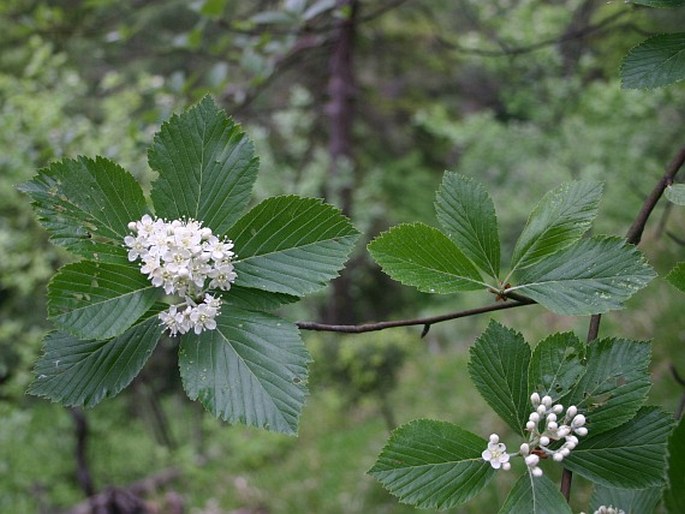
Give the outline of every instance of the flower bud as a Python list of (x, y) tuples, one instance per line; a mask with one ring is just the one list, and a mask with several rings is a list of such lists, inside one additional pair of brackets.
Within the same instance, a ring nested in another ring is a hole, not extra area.
[(541, 468), (537, 467), (535, 468), (533, 468), (532, 471), (533, 476), (537, 477), (541, 477), (543, 474), (543, 472)]
[(520, 454), (525, 457), (529, 455), (530, 451), (530, 448), (528, 444), (526, 443), (522, 443), (520, 447)]
[(550, 408), (552, 405), (552, 399), (549, 395), (545, 395), (541, 400), (542, 406), (543, 404), (546, 408)]
[(550, 443), (550, 438), (546, 436), (542, 436), (540, 439), (540, 445), (543, 446), (548, 446)]
[(588, 432), (588, 429), (585, 427), (580, 427), (576, 429), (575, 428), (575, 433), (579, 435), (580, 436), (586, 436)]
[(489, 436), (489, 441), (494, 444), (497, 444), (499, 441), (499, 436), (495, 433), (494, 433)]
[(577, 414), (573, 419), (571, 423), (572, 428), (577, 428), (582, 426), (585, 424), (586, 420), (585, 416), (581, 414)]
[(531, 394), (530, 399), (532, 406), (536, 408), (540, 405), (541, 399), (539, 393), (535, 392)]
[(528, 467), (535, 467), (539, 462), (539, 458), (536, 454), (532, 454), (525, 457), (525, 462)]
[(563, 460), (564, 456), (561, 452), (557, 452), (553, 454), (553, 460), (556, 462), (560, 462)]

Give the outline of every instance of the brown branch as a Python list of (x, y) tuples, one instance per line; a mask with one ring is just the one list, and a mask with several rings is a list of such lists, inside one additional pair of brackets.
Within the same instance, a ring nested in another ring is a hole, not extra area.
[[(181, 476), (180, 471), (174, 468), (170, 468), (123, 487), (110, 487), (69, 509), (66, 514), (91, 514), (105, 512), (134, 512), (142, 514), (149, 514), (153, 512), (140, 498), (153, 494), (160, 488), (176, 480)], [(163, 511), (171, 514), (171, 509)]]
[(582, 39), (591, 35), (607, 30), (611, 24), (627, 14), (630, 11), (620, 11), (610, 15), (593, 25), (590, 25), (577, 30), (568, 32), (560, 36), (546, 39), (528, 45), (516, 47), (510, 47), (499, 50), (491, 50), (465, 47), (453, 42), (449, 41), (438, 35), (437, 42), (448, 48), (464, 53), (487, 57), (515, 56), (530, 53), (539, 50), (543, 48), (578, 39)]
[(296, 323), (297, 327), (302, 330), (335, 332), (342, 333), (362, 333), (382, 330), (392, 328), (421, 325), (430, 327), (431, 325), (442, 322), (476, 315), (528, 305), (535, 304), (533, 300), (521, 296), (521, 300), (515, 300), (511, 302), (500, 302), (485, 306), (436, 316), (420, 318), (396, 320), (377, 322), (370, 322), (354, 325), (340, 325), (301, 321)]
[(669, 164), (665, 173), (645, 200), (641, 209), (638, 215), (626, 234), (626, 240), (630, 243), (636, 245), (640, 242), (645, 227), (649, 217), (667, 187), (672, 184), (676, 175), (685, 162), (685, 145), (680, 148), (676, 155)]

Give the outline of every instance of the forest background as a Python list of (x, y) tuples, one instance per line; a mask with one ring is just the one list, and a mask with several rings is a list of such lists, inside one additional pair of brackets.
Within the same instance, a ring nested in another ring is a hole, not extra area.
[[(24, 394), (45, 332), (45, 282), (69, 257), (51, 244), (34, 219), (28, 201), (13, 188), (50, 162), (64, 157), (104, 155), (124, 165), (147, 187), (153, 178), (144, 152), (162, 121), (210, 92), (254, 140), (261, 163), (255, 201), (284, 192), (325, 198), (344, 210), (364, 235), (342, 276), (322, 295), (282, 310), (287, 319), (349, 323), (439, 314), (482, 305), (489, 298), (479, 295), (440, 297), (422, 294), (391, 281), (370, 261), (364, 244), (389, 226), (409, 220), (434, 224), (433, 197), (445, 169), (481, 180), (495, 198), (502, 240), (512, 248), (530, 207), (547, 191), (568, 180), (590, 178), (605, 181), (605, 194), (594, 231), (622, 235), (664, 167), (681, 145), (685, 106), (682, 85), (649, 91), (621, 90), (618, 69), (624, 54), (651, 33), (678, 31), (685, 21), (685, 9), (663, 11), (617, 2), (578, 0), (454, 0), (287, 0), (283, 1), (179, 0), (7, 0), (0, 7), (0, 513), (67, 513), (89, 494), (135, 483), (155, 486), (148, 502), (193, 513), (410, 513), (366, 474), (387, 438), (389, 428), (422, 416), (460, 423), (483, 435), (506, 430), (476, 393), (466, 374), (467, 350), (491, 316), (474, 317), (436, 325), (421, 339), (421, 327), (359, 335), (303, 334), (314, 359), (308, 399), (297, 438), (222, 424), (185, 398), (177, 378), (173, 343), (161, 345), (132, 387), (90, 411), (70, 410)], [(601, 332), (654, 341), (650, 402), (676, 410), (683, 391), (671, 369), (685, 373), (685, 331), (682, 301), (664, 280), (656, 280), (629, 302), (628, 309), (605, 317)], [(659, 205), (640, 246), (660, 274), (684, 256), (685, 220), (682, 211)], [(557, 316), (535, 306), (490, 315), (534, 341), (554, 330), (586, 331), (587, 319)], [(473, 503), (450, 512), (486, 513), (502, 502), (510, 484), (504, 475)], [(580, 511), (590, 490), (579, 480), (573, 495)]]

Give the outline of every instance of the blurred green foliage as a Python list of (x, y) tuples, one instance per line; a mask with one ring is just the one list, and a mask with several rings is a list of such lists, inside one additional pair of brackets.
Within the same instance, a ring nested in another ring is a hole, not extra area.
[[(685, 19), (683, 9), (667, 13), (595, 1), (584, 23), (596, 24), (613, 15), (618, 21), (585, 37), (554, 41), (534, 51), (511, 53), (577, 28), (575, 15), (586, 2), (525, 0), (410, 1), (358, 24), (356, 50), (355, 160), (330, 184), (326, 110), (332, 12), (306, 11), (317, 2), (277, 1), (215, 1), (10, 0), (0, 5), (0, 451), (0, 512), (49, 513), (83, 500), (74, 476), (73, 422), (65, 409), (23, 396), (45, 330), (45, 285), (66, 256), (50, 245), (15, 186), (55, 158), (101, 154), (118, 161), (147, 187), (152, 179), (144, 151), (163, 119), (209, 91), (247, 128), (262, 159), (256, 200), (282, 192), (317, 196), (354, 185), (352, 219), (368, 238), (401, 221), (435, 223), (432, 201), (445, 168), (469, 175), (486, 184), (494, 198), (504, 241), (512, 246), (532, 205), (546, 191), (574, 177), (605, 180), (605, 195), (594, 232), (624, 234), (642, 201), (680, 145), (685, 108), (682, 86), (647, 92), (619, 90), (617, 67), (626, 50), (644, 38), (640, 31), (678, 31)], [(311, 336), (307, 343), (315, 356), (309, 400), (298, 439), (222, 425), (183, 400), (168, 368), (175, 365), (174, 344), (162, 345), (144, 372), (143, 383), (157, 396), (175, 447), (159, 443), (146, 399), (136, 388), (86, 414), (92, 430), (88, 455), (97, 487), (123, 485), (171, 466), (181, 469), (185, 480), (173, 484), (196, 514), (229, 512), (244, 507), (272, 512), (407, 513), (415, 510), (399, 504), (365, 474), (387, 437), (384, 401), (397, 425), (418, 417), (444, 418), (482, 435), (507, 431), (481, 401), (466, 376), (466, 350), (488, 321), (483, 317), (436, 325), (422, 341), (418, 329), (394, 330), (362, 336)], [(673, 410), (682, 392), (670, 377), (669, 365), (685, 363), (685, 334), (680, 297), (665, 281), (656, 280), (623, 311), (604, 317), (601, 334), (654, 339), (652, 401)], [(355, 320), (421, 316), (482, 305), (489, 297), (431, 297), (391, 283), (371, 265), (361, 244), (349, 272)], [(660, 273), (667, 273), (685, 252), (667, 233), (685, 239), (685, 211), (658, 206), (641, 246)], [(536, 340), (557, 329), (585, 333), (587, 320), (560, 317), (534, 306), (493, 316)], [(503, 476), (475, 503), (455, 512), (486, 513), (503, 500), (510, 477)], [(290, 319), (319, 319), (324, 295), (285, 310)], [(586, 508), (587, 488), (574, 480), (575, 510)], [(362, 0), (361, 14), (375, 12), (377, 1)]]

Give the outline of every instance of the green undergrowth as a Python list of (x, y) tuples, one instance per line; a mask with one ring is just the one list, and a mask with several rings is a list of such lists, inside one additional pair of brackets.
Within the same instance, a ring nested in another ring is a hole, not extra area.
[[(191, 514), (227, 513), (243, 507), (262, 508), (271, 513), (323, 512), (332, 514), (417, 512), (413, 507), (400, 504), (366, 474), (389, 436), (378, 396), (371, 392), (359, 395), (350, 391), (354, 384), (322, 378), (323, 358), (320, 336), (306, 333), (305, 342), (319, 362), (313, 365), (311, 389), (297, 438), (224, 424), (203, 413), (199, 407), (171, 394), (165, 397), (162, 404), (176, 448), (170, 449), (156, 442), (151, 426), (138, 416), (134, 398), (128, 393), (87, 411), (91, 434), (88, 450), (96, 486), (125, 485), (171, 467), (180, 469), (184, 478), (160, 490), (160, 498), (169, 487), (181, 493)], [(357, 336), (338, 336), (330, 343), (344, 346), (343, 354), (367, 355), (368, 347), (386, 348), (391, 340), (398, 340), (407, 357), (397, 371), (396, 384), (385, 395), (398, 425), (420, 417), (438, 419), (458, 424), (484, 437), (493, 432), (516, 441), (477, 393), (466, 372), (467, 350), (488, 317), (436, 325), (423, 340), (418, 328)], [(84, 499), (74, 479), (74, 424), (66, 408), (31, 399), (31, 410), (21, 410), (0, 404), (3, 428), (0, 445), (0, 512), (38, 513), (71, 506)], [(658, 304), (659, 316), (606, 316), (602, 330), (613, 331), (628, 323), (637, 334), (648, 334), (657, 327), (652, 402), (673, 409), (680, 393), (669, 374), (667, 365), (683, 353), (677, 304)], [(587, 320), (547, 315), (537, 306), (493, 314), (497, 320), (526, 328), (524, 336), (533, 342), (549, 330), (574, 330), (583, 337)], [(477, 500), (447, 513), (485, 514), (503, 501), (517, 473), (500, 473)], [(643, 303), (652, 305), (668, 285), (656, 282), (629, 312), (638, 313)], [(590, 488), (580, 478), (573, 481), (576, 511), (585, 507)]]

